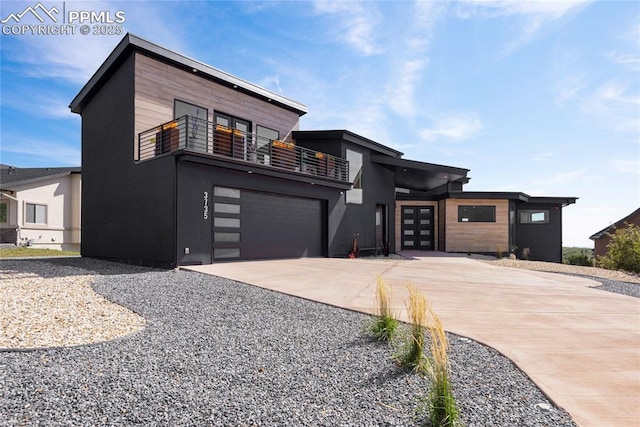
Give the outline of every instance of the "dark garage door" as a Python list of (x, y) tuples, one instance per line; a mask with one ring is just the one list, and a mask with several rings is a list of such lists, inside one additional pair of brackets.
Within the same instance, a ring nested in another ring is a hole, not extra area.
[[(214, 259), (257, 259), (310, 257), (323, 255), (323, 227), (322, 204), (320, 200), (308, 199), (242, 190), (235, 190), (231, 193), (214, 189)], [(239, 232), (239, 241), (223, 241), (225, 240), (238, 240), (232, 237)], [(228, 206), (239, 205), (239, 213)], [(221, 194), (233, 195), (236, 199), (229, 199)], [(225, 218), (240, 220), (238, 221), (225, 221)]]

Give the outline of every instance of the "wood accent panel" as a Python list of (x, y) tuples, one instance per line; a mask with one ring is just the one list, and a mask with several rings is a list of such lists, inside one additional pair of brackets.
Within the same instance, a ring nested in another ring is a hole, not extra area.
[(299, 129), (299, 116), (295, 113), (220, 85), (192, 73), (184, 71), (138, 53), (135, 53), (135, 144), (139, 133), (169, 121), (173, 120), (174, 99), (176, 99), (207, 108), (209, 120), (213, 119), (214, 111), (218, 111), (251, 121), (253, 132), (260, 125), (280, 131), (280, 140), (291, 140), (291, 132)]
[(401, 220), (402, 214), (402, 206), (430, 206), (434, 207), (433, 211), (434, 231), (433, 242), (434, 240), (434, 250), (436, 251), (440, 250), (438, 245), (439, 241), (439, 231), (438, 226), (439, 222), (438, 201), (419, 201), (404, 200), (395, 202), (395, 216), (394, 220), (395, 224), (395, 244), (396, 250), (400, 250), (402, 241), (402, 224)]
[[(499, 251), (506, 253), (509, 248), (509, 205), (507, 200), (465, 199), (446, 199), (446, 206), (446, 252), (455, 252), (495, 253)], [(458, 222), (458, 209), (459, 205), (473, 205), (496, 206), (496, 222)]]

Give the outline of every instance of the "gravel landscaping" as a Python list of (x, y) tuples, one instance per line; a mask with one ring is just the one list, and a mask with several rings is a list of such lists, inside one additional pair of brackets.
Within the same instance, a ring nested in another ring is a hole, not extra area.
[[(428, 382), (397, 368), (391, 360), (395, 350), (369, 339), (364, 330), (371, 317), (227, 280), (185, 271), (161, 271), (78, 258), (46, 261), (57, 271), (78, 274), (78, 267), (95, 275), (93, 288), (108, 299), (132, 310), (146, 319), (145, 328), (124, 338), (100, 344), (15, 352), (0, 352), (0, 425), (283, 425), (354, 425), (417, 425), (425, 420), (425, 412), (416, 411), (420, 398), (428, 394)], [(450, 335), (453, 389), (460, 405), (461, 419), (466, 426), (576, 426), (567, 414), (550, 403), (537, 387), (504, 356), (469, 339)], [(12, 268), (27, 271), (32, 261), (2, 261), (12, 263)]]

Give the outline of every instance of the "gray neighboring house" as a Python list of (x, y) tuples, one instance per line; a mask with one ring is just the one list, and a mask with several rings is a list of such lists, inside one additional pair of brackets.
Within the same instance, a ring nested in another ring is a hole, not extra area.
[(19, 168), (0, 164), (0, 243), (31, 246), (41, 248), (64, 250), (79, 250), (81, 229), (81, 167)]

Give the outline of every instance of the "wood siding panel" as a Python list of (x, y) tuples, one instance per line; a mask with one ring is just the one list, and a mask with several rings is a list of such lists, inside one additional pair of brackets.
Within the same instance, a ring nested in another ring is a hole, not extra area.
[(215, 111), (221, 112), (251, 121), (253, 132), (259, 125), (280, 131), (280, 139), (290, 139), (290, 133), (299, 127), (299, 116), (295, 113), (220, 85), (193, 74), (168, 65), (138, 53), (135, 53), (135, 144), (139, 133), (173, 119), (174, 100), (177, 99), (207, 108), (209, 120), (212, 121)]
[[(507, 254), (509, 247), (509, 212), (507, 200), (461, 199), (446, 199), (446, 252), (455, 252), (495, 253), (499, 251)], [(459, 205), (473, 205), (496, 206), (496, 222), (458, 222), (458, 209)]]
[(439, 221), (438, 202), (434, 201), (414, 201), (405, 200), (401, 201), (396, 201), (395, 208), (395, 244), (396, 250), (400, 250), (402, 241), (402, 224), (401, 220), (402, 214), (402, 206), (429, 206), (433, 207), (434, 236), (433, 237), (435, 251), (439, 251), (439, 226), (438, 228)]

